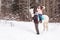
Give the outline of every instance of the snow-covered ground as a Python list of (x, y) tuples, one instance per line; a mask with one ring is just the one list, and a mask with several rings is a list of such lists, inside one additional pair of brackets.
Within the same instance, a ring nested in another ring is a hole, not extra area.
[(34, 23), (32, 22), (26, 22), (12, 21), (0, 20), (0, 40), (60, 40), (60, 23), (50, 23), (48, 24), (49, 28), (49, 30), (47, 31), (43, 31), (43, 27), (42, 23), (39, 23), (39, 27), (40, 35), (37, 35), (35, 29)]

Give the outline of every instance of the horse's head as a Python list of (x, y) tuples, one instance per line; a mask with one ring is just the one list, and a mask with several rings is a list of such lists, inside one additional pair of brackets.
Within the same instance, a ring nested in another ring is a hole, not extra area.
[(30, 9), (29, 10), (30, 14), (31, 12), (32, 18), (34, 15), (33, 8), (32, 8)]

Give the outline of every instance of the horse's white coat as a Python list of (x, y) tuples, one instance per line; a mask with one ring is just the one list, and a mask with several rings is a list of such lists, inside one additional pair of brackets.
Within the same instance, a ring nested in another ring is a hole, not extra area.
[(49, 17), (46, 15), (41, 15), (44, 16), (44, 20), (41, 21), (43, 22), (49, 22)]
[(29, 13), (30, 11), (32, 18), (34, 16), (33, 9), (34, 8), (30, 9), (29, 8)]
[[(44, 30), (48, 30), (48, 29), (49, 17), (46, 15), (42, 15), (44, 18), (42, 21), (44, 28)], [(29, 10), (33, 18), (34, 15), (33, 12), (33, 9), (31, 9)]]

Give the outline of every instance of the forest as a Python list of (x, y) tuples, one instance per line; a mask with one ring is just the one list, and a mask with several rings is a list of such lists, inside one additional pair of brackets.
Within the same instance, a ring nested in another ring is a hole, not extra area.
[(29, 10), (30, 8), (34, 8), (37, 3), (40, 3), (40, 5), (44, 5), (46, 8), (44, 12), (44, 14), (48, 15), (50, 19), (50, 22), (60, 22), (60, 0), (0, 0), (0, 19), (6, 20), (10, 20), (23, 21), (31, 21), (32, 19), (30, 18), (32, 18), (30, 13)]

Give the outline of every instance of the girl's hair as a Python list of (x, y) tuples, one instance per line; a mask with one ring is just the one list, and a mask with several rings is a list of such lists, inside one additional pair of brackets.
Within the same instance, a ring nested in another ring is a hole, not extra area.
[(38, 11), (37, 10), (38, 6), (40, 6), (40, 4), (36, 4), (34, 7), (34, 13)]
[(40, 7), (41, 11), (43, 8), (41, 5)]
[(34, 13), (37, 12), (37, 8), (40, 6), (41, 11), (43, 8), (43, 6), (39, 4), (35, 4), (34, 9)]

